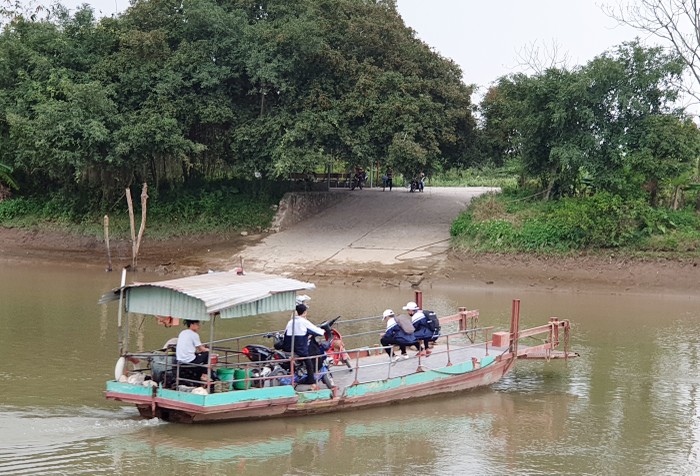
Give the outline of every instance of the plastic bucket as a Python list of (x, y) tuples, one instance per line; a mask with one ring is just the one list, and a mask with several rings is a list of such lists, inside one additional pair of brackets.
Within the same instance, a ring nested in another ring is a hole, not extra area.
[[(224, 382), (232, 382), (234, 379), (234, 369), (230, 368), (220, 368), (216, 371), (218, 379)], [(232, 383), (228, 383), (227, 388), (228, 390), (232, 390)]]
[(218, 354), (211, 354), (210, 357), (211, 364), (214, 365), (218, 363)]
[(235, 369), (233, 376), (235, 381), (233, 384), (233, 388), (236, 390), (244, 390), (250, 388), (250, 381), (245, 381), (246, 377), (250, 377), (248, 369)]

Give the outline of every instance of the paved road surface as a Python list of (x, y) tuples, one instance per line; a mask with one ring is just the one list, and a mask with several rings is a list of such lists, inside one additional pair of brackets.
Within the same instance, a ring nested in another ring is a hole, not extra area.
[(335, 205), (285, 231), (268, 236), (257, 244), (242, 251), (248, 269), (271, 272), (297, 272), (303, 270), (305, 274), (332, 269), (350, 269), (354, 271), (383, 267), (410, 269), (419, 272), (437, 268), (443, 262), (449, 245), (451, 224), (472, 198), (494, 189), (483, 187), (456, 188), (426, 187), (423, 193), (410, 193), (404, 188), (383, 191), (379, 188), (350, 191), (346, 189), (332, 192), (347, 194), (347, 198)]

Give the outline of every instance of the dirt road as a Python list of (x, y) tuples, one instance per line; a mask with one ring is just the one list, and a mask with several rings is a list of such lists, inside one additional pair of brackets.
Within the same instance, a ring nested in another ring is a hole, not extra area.
[(360, 274), (379, 270), (390, 275), (393, 268), (397, 273), (420, 276), (427, 271), (436, 271), (445, 261), (450, 239), (450, 224), (474, 197), (495, 189), (481, 187), (457, 188), (426, 187), (424, 192), (409, 193), (404, 187), (383, 191), (379, 188), (350, 191), (342, 190), (333, 193), (347, 194), (347, 198), (335, 205), (285, 231), (268, 236), (260, 242), (245, 249), (241, 253), (247, 268), (260, 271), (301, 273), (305, 275), (347, 270), (349, 274)]

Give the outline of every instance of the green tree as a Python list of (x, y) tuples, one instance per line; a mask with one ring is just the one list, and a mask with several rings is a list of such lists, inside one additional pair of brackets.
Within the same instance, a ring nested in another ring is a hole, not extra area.
[(644, 48), (636, 42), (624, 44), (612, 51), (599, 56), (583, 67), (574, 70), (550, 69), (530, 77), (521, 74), (503, 78), (481, 105), (486, 120), (480, 133), (483, 138), (497, 138), (490, 142), (499, 152), (517, 157), (526, 176), (537, 180), (545, 198), (575, 195), (584, 179), (598, 190), (604, 190), (623, 197), (633, 197), (646, 194), (651, 203), (656, 204), (660, 185), (685, 172), (697, 157), (697, 130), (673, 104), (678, 94), (677, 82), (683, 70), (682, 61), (658, 48)]
[(32, 22), (19, 15), (0, 35), (0, 161), (14, 166), (18, 176), (35, 190), (98, 190), (106, 200), (131, 183), (146, 181), (158, 188), (259, 172), (268, 178), (324, 168), (328, 163), (368, 164), (392, 159), (397, 170), (432, 169), (447, 163), (463, 164), (474, 139), (470, 97), (473, 88), (464, 85), (457, 65), (431, 51), (403, 22), (393, 1), (339, 0), (233, 0), (225, 3), (212, 0), (146, 0), (134, 2), (121, 16), (96, 20), (90, 7), (80, 7), (73, 15), (60, 5), (53, 8), (47, 18)]

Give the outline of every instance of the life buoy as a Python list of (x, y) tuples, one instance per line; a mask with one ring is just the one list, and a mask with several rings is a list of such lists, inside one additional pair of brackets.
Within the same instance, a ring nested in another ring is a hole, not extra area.
[(126, 359), (122, 356), (117, 360), (114, 371), (114, 376), (116, 381), (119, 381), (120, 377), (124, 375), (124, 371), (126, 363)]

